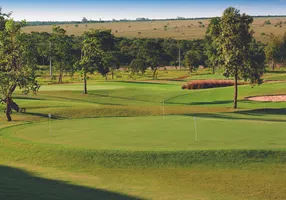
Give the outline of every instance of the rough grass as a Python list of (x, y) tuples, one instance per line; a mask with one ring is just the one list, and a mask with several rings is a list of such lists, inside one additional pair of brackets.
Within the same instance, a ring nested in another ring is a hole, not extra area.
[(232, 86), (234, 85), (234, 81), (232, 80), (195, 80), (190, 82), (185, 85), (182, 86), (182, 89), (194, 90), (197, 89), (206, 89), (210, 88), (225, 87)]

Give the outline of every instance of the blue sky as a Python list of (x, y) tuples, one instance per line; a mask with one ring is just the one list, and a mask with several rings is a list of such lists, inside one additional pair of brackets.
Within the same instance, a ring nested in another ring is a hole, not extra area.
[(80, 20), (84, 17), (96, 20), (100, 19), (104, 20), (119, 19), (135, 19), (139, 17), (145, 17), (154, 19), (163, 18), (176, 18), (177, 16), (186, 17), (207, 17), (220, 16), (226, 7), (233, 6), (250, 15), (286, 15), (286, 0), (212, 0), (145, 0), (92, 0), (50, 0), (46, 1), (39, 0), (35, 1), (29, 0), (1, 0), (0, 5), (3, 9), (4, 12), (12, 11), (14, 20), (20, 20), (25, 19), (29, 21), (60, 21), (64, 20), (68, 21), (75, 20)]

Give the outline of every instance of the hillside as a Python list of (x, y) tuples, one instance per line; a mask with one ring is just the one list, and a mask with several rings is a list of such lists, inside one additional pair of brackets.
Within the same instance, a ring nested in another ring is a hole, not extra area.
[[(80, 35), (91, 28), (96, 29), (111, 29), (114, 34), (118, 37), (126, 37), (130, 38), (134, 37), (147, 38), (172, 38), (182, 40), (186, 40), (199, 39), (204, 37), (207, 27), (209, 23), (209, 20), (174, 20), (170, 21), (161, 21), (121, 22), (99, 23), (78, 24), (78, 26), (74, 24), (69, 24), (61, 25), (62, 28), (66, 29), (68, 34)], [(260, 41), (267, 42), (268, 35), (272, 33), (276, 35), (282, 35), (285, 33), (286, 21), (286, 17), (275, 17), (271, 18), (255, 18), (252, 27), (255, 33), (255, 38)], [(49, 26), (29, 26), (24, 28), (24, 31), (28, 33), (31, 32), (51, 32), (53, 27)], [(263, 24), (268, 20), (272, 23), (268, 25)], [(283, 24), (278, 25), (279, 22)]]

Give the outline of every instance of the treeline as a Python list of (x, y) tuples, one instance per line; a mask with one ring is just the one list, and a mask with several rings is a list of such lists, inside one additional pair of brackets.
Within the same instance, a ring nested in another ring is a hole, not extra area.
[[(188, 41), (189, 40), (159, 39), (153, 39), (135, 38), (131, 39), (120, 37), (115, 37), (110, 30), (92, 30), (96, 39), (100, 42), (100, 48), (111, 54), (112, 60), (111, 62), (98, 70), (99, 73), (106, 77), (109, 72), (113, 75), (114, 71), (122, 67), (129, 68), (132, 73), (139, 73), (144, 74), (149, 67), (153, 72), (153, 77), (155, 80), (157, 71), (160, 67), (169, 66), (184, 66), (191, 72), (195, 71), (199, 66), (210, 67), (215, 74), (215, 69), (220, 66), (217, 60), (217, 48), (212, 45), (211, 38), (207, 33), (207, 38)], [(37, 54), (36, 56), (38, 65), (49, 65), (52, 60), (53, 69), (59, 72), (58, 82), (62, 82), (62, 77), (63, 73), (73, 73), (79, 70), (75, 64), (82, 56), (83, 42), (88, 32), (84, 35), (79, 37), (73, 35), (69, 36), (64, 29), (54, 25), (52, 34), (46, 33), (32, 32), (29, 37), (37, 47)], [(252, 43), (256, 45), (261, 49), (263, 53), (262, 57), (274, 69), (277, 63), (286, 63), (286, 33), (285, 36), (280, 38), (273, 35), (270, 36), (269, 43), (266, 45), (253, 39)]]
[[(102, 23), (121, 22), (129, 22), (148, 21), (166, 21), (185, 20), (209, 20), (213, 18), (209, 17), (202, 17), (192, 18), (182, 17), (178, 16), (177, 18), (155, 19), (151, 19), (142, 17), (141, 18), (131, 19), (121, 19), (103, 20), (99, 19), (99, 20), (88, 19), (85, 17), (80, 21), (29, 21), (27, 22), (27, 26), (32, 26), (49, 25), (53, 25), (72, 24), (78, 24), (85, 23), (83, 24), (90, 23)], [(282, 17), (286, 17), (286, 15), (259, 15), (257, 16), (253, 16), (253, 18), (271, 18)]]

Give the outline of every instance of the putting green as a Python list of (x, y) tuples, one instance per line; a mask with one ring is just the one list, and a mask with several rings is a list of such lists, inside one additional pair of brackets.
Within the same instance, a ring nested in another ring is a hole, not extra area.
[(276, 122), (265, 122), (245, 120), (228, 120), (201, 118), (197, 118), (197, 129), (199, 142), (195, 142), (195, 138), (194, 117), (182, 116), (151, 117), (104, 118), (75, 119), (73, 120), (59, 120), (51, 121), (51, 135), (48, 121), (30, 125), (21, 126), (13, 133), (13, 137), (15, 137), (38, 143), (53, 144), (57, 144), (71, 147), (92, 149), (135, 150), (183, 150), (206, 149), (282, 149), (286, 147), (286, 123)]

